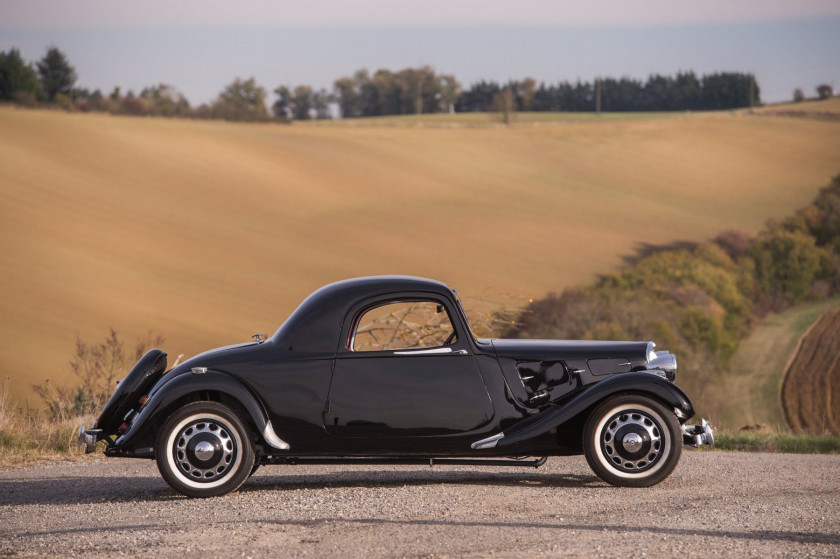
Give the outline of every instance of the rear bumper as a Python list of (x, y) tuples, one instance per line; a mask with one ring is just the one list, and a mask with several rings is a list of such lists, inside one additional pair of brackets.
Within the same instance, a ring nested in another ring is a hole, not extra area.
[(85, 429), (85, 425), (83, 423), (79, 429), (78, 433), (77, 444), (80, 447), (84, 446), (85, 452), (87, 454), (94, 452), (96, 448), (96, 445), (103, 430), (94, 428), (90, 429)]
[(715, 445), (713, 430), (706, 420), (701, 418), (701, 425), (691, 424), (682, 424), (683, 444), (696, 448), (703, 445), (708, 445), (713, 449)]

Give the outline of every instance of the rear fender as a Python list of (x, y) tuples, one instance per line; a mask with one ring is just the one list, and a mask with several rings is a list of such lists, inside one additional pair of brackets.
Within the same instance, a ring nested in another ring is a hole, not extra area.
[(689, 419), (695, 414), (693, 406), (687, 395), (676, 385), (656, 375), (648, 373), (621, 373), (594, 384), (568, 401), (561, 404), (552, 403), (545, 410), (518, 423), (506, 430), (491, 437), (473, 443), (472, 447), (478, 449), (508, 446), (540, 435), (571, 420), (603, 400), (615, 394), (631, 392), (649, 395), (680, 411), (682, 419)]
[(227, 395), (237, 401), (246, 411), (256, 427), (260, 436), (272, 447), (279, 450), (288, 450), (290, 446), (276, 435), (262, 404), (244, 384), (231, 375), (219, 371), (207, 370), (201, 374), (187, 373), (174, 377), (156, 391), (139, 413), (124, 434), (117, 438), (110, 450), (129, 450), (133, 442), (159, 420), (163, 422), (166, 418), (162, 416), (180, 399), (191, 394), (206, 392), (215, 392)]

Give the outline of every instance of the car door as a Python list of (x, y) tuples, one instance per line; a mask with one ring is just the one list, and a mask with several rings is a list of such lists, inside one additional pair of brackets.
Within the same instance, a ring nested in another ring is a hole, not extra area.
[(472, 432), (489, 423), (493, 416), (493, 406), (462, 326), (451, 319), (455, 314), (448, 302), (434, 298), (408, 300), (402, 298), (374, 302), (356, 313), (359, 318), (353, 321), (347, 345), (336, 356), (324, 426), (330, 434), (343, 437), (390, 439), (412, 445), (407, 440), (419, 437), (450, 436)]

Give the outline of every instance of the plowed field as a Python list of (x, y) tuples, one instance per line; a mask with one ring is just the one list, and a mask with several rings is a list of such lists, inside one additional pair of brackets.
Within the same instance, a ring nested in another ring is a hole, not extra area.
[(789, 425), (795, 430), (819, 434), (826, 432), (840, 435), (840, 307), (825, 312), (804, 335), (786, 371), (781, 393), (782, 407)]

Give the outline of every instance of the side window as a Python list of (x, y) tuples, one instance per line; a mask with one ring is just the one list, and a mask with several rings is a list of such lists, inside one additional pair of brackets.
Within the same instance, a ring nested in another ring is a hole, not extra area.
[(400, 349), (441, 347), (456, 342), (454, 329), (445, 307), (434, 301), (413, 301), (409, 302), (395, 301), (366, 310), (358, 322), (352, 340), (352, 351), (376, 351)]

